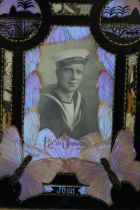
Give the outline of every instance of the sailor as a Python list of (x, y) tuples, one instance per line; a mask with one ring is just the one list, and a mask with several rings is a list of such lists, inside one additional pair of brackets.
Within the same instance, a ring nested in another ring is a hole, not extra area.
[(57, 84), (48, 86), (47, 88), (47, 92), (43, 92), (41, 98), (39, 108), (41, 125), (41, 129), (46, 128), (52, 130), (57, 137), (61, 136), (64, 132), (71, 137), (78, 139), (83, 136), (92, 132), (91, 130), (91, 126), (88, 120), (88, 117), (86, 103), (84, 99), (78, 89), (82, 81), (83, 75), (85, 70), (85, 66), (88, 60), (89, 56), (89, 52), (84, 49), (70, 49), (63, 51), (53, 57), (56, 65), (56, 70)]

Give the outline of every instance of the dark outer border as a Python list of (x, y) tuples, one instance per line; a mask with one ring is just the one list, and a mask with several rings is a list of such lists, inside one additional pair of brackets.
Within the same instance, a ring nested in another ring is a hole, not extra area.
[(118, 54), (117, 56), (116, 54), (115, 72), (115, 77), (114, 75), (115, 81), (114, 90), (114, 94), (113, 111), (113, 116), (112, 141), (112, 148), (115, 142), (116, 137), (118, 133), (121, 129), (126, 129), (124, 128), (125, 110), (125, 86), (126, 68), (126, 55), (120, 54)]
[(135, 133), (134, 140), (135, 138), (134, 144), (135, 142), (135, 147), (137, 154), (137, 159), (140, 160), (140, 71), (139, 73), (140, 67), (140, 51), (138, 57), (137, 72), (137, 79), (136, 84), (137, 82), (136, 99), (136, 110), (135, 125), (135, 130), (134, 128)]
[(11, 124), (16, 126), (21, 136), (22, 136), (23, 117), (24, 109), (24, 87), (25, 89), (24, 80), (24, 61), (23, 50), (22, 52), (18, 47), (16, 51), (14, 51), (13, 60), (13, 72), (12, 89), (12, 115)]
[(94, 0), (49, 0), (50, 3), (71, 3), (84, 4), (93, 4), (94, 2)]
[(4, 49), (0, 48), (0, 141), (1, 143), (2, 133), (2, 128), (3, 114), (3, 90), (4, 76)]
[[(23, 71), (24, 65), (23, 55), (23, 51), (33, 48), (39, 44), (46, 36), (49, 32), (50, 24), (57, 25), (70, 25), (75, 26), (73, 25), (83, 26), (87, 25), (89, 27), (92, 22), (92, 18), (79, 16), (60, 16), (62, 17), (55, 16), (51, 16), (51, 11), (47, 10), (47, 15), (46, 12), (47, 6), (43, 6), (48, 1), (41, 0), (37, 0), (37, 2), (42, 2), (38, 4), (42, 6), (44, 12), (43, 20), (41, 28), (42, 31), (37, 34), (34, 38), (29, 40), (25, 44), (19, 42), (17, 46), (10, 41), (10, 46), (7, 42), (0, 46), (10, 50), (11, 48), (14, 52), (13, 73), (14, 80), (13, 78), (13, 94), (12, 99), (13, 113), (13, 117), (12, 121), (18, 128), (21, 134), (22, 126), (22, 112), (24, 108), (23, 102), (24, 90), (23, 84), (24, 82), (24, 75)], [(116, 101), (114, 105), (114, 108), (115, 111), (113, 115), (118, 119), (116, 122), (114, 117), (113, 122), (113, 126), (115, 126), (113, 133), (114, 138), (120, 128), (122, 129), (123, 124), (123, 120), (121, 115), (124, 111), (124, 107), (120, 100), (124, 103), (124, 92), (122, 91), (124, 88), (124, 74), (125, 64), (122, 70), (122, 65), (125, 59), (123, 54), (122, 56), (122, 51), (116, 50), (117, 58), (116, 64), (116, 68), (115, 73), (117, 78), (115, 84), (115, 91), (117, 91), (119, 86), (120, 92), (117, 96), (114, 97)], [(94, 207), (98, 207), (107, 208), (101, 201), (97, 202), (96, 199), (92, 199), (88, 197), (84, 198), (79, 198), (79, 202), (77, 197), (73, 199), (75, 199), (75, 204), (72, 199), (73, 198), (69, 198), (71, 202), (66, 203), (66, 205), (60, 203), (60, 201), (58, 198), (57, 206), (61, 207), (73, 208), (77, 207), (84, 208)], [(54, 208), (57, 196), (57, 194), (52, 201), (49, 195), (48, 197), (42, 195), (36, 198), (31, 199), (20, 205), (19, 206), (23, 206), (31, 208), (36, 207), (41, 208), (46, 208), (47, 205)], [(64, 0), (65, 1), (71, 3), (89, 3), (88, 0)], [(108, 47), (105, 47), (109, 45), (104, 41), (102, 47), (112, 53), (114, 46), (112, 48)], [(100, 0), (94, 0), (95, 1), (97, 5), (102, 3), (106, 1)], [(93, 31), (96, 25), (97, 28), (97, 22), (95, 22), (94, 27), (92, 26)], [(118, 104), (121, 109), (121, 113), (119, 108), (115, 108)], [(99, 34), (94, 35), (94, 33), (91, 34), (96, 38)], [(57, 0), (51, 0), (52, 3), (57, 2)], [(97, 7), (96, 8), (96, 15), (98, 14)], [(46, 199), (48, 199), (49, 204), (47, 204)], [(93, 0), (90, 0), (89, 1), (93, 3)], [(101, 44), (96, 40), (99, 45)], [(140, 92), (139, 94), (139, 100), (140, 98)], [(129, 204), (129, 198), (128, 200), (128, 206)], [(119, 82), (121, 78), (121, 83)], [(129, 193), (127, 191), (127, 196)], [(16, 203), (16, 208), (18, 205)], [(119, 97), (119, 101), (117, 100)], [(139, 82), (140, 84), (140, 77)], [(139, 64), (140, 67), (140, 61)], [(1, 45), (1, 40), (0, 43)]]

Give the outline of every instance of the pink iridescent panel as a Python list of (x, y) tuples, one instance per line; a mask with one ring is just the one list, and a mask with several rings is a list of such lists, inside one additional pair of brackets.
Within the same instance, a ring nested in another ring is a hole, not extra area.
[(72, 39), (77, 41), (85, 38), (89, 35), (90, 35), (90, 31), (88, 27), (65, 27), (61, 26), (61, 27), (54, 26), (52, 29), (52, 30), (49, 36), (45, 39), (45, 43), (48, 44), (62, 43), (67, 42)]
[(98, 116), (99, 129), (102, 136), (105, 140), (111, 137), (112, 129), (112, 114), (113, 106), (114, 88), (114, 83), (115, 65), (115, 55), (111, 54), (104, 50), (100, 47), (97, 47), (97, 55), (101, 63), (104, 65), (105, 69), (101, 71), (101, 72), (98, 77), (97, 82), (97, 87), (99, 99)]
[(38, 73), (36, 72), (32, 72), (28, 77), (26, 80), (25, 87), (25, 112), (29, 111), (30, 110), (37, 109), (39, 102), (40, 97), (41, 85), (40, 77)]
[(106, 71), (102, 71), (99, 76), (98, 79), (98, 88), (97, 86), (98, 90), (99, 100), (101, 101), (105, 101), (109, 103), (111, 105), (113, 104), (113, 100), (114, 86), (114, 80)]
[(97, 47), (97, 55), (100, 61), (103, 65), (110, 75), (110, 76), (114, 77), (115, 71), (114, 73), (115, 69), (115, 62), (116, 58), (115, 60), (115, 55), (110, 53), (106, 51), (102, 48), (101, 47)]
[(37, 48), (34, 48), (25, 52), (25, 78), (26, 78), (35, 70), (37, 70), (37, 67), (39, 63), (40, 52), (40, 48), (39, 47), (35, 47)]

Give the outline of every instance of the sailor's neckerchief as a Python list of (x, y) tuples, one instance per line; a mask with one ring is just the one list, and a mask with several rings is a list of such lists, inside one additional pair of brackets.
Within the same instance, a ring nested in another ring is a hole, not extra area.
[[(63, 104), (63, 103), (57, 93), (54, 90), (54, 94), (48, 93), (42, 93), (42, 95), (47, 97), (55, 101), (61, 108), (63, 112), (62, 111), (62, 116), (65, 122), (69, 127), (71, 130), (71, 132), (78, 123), (79, 123), (81, 116), (80, 103), (81, 105), (81, 93), (79, 91), (75, 91), (77, 92), (73, 95), (77, 94), (77, 99), (76, 104), (74, 100), (74, 117), (73, 124), (71, 125), (69, 125), (68, 120), (68, 116)], [(74, 99), (74, 96), (73, 97)]]

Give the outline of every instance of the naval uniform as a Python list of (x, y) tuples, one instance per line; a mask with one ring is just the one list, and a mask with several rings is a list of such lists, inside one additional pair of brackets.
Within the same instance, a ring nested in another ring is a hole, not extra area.
[(47, 128), (53, 131), (56, 137), (57, 137), (61, 136), (65, 131), (70, 137), (77, 139), (78, 139), (83, 136), (92, 132), (91, 126), (88, 120), (87, 113), (87, 109), (85, 101), (81, 96), (81, 93), (78, 91), (75, 92), (71, 103), (62, 102), (55, 90), (51, 91), (42, 94), (39, 107), (40, 119), (41, 125), (41, 129), (46, 128)]

